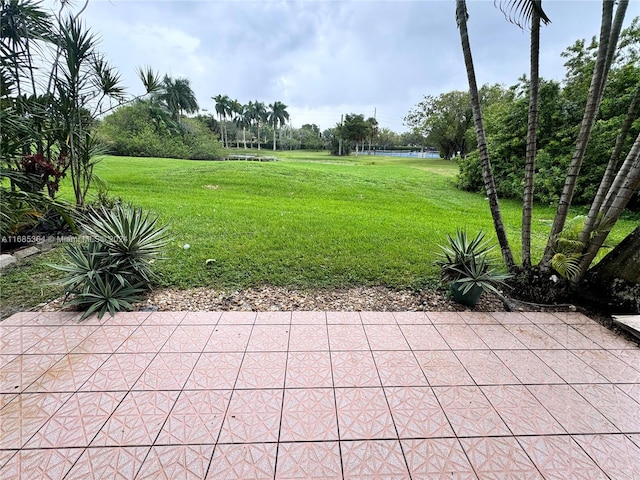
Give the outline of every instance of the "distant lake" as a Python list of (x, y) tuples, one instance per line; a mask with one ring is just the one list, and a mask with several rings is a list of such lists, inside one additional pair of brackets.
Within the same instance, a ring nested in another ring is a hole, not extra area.
[(424, 158), (439, 158), (438, 152), (428, 151), (395, 151), (376, 150), (374, 151), (366, 151), (361, 153), (363, 155), (388, 156), (397, 157)]

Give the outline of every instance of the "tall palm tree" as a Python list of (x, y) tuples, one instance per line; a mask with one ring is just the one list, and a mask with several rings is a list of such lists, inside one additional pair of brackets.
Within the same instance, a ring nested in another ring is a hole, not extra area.
[(522, 265), (526, 268), (531, 267), (531, 231), (534, 191), (535, 164), (537, 145), (537, 129), (539, 86), (539, 67), (540, 29), (541, 23), (548, 24), (550, 20), (542, 9), (542, 0), (509, 0), (499, 5), (501, 10), (509, 21), (524, 29), (527, 24), (531, 24), (530, 45), (530, 78), (528, 122), (525, 161), (525, 172), (523, 196), (522, 228), (521, 232), (522, 248)]
[(378, 132), (378, 123), (375, 117), (370, 117), (365, 121), (368, 125), (369, 152), (370, 151), (371, 151), (373, 139), (377, 136)]
[[(628, 5), (628, 0), (619, 0), (615, 18), (613, 14), (614, 2), (609, 0), (603, 0), (600, 35), (598, 51), (586, 106), (572, 159), (567, 174), (552, 227), (541, 263), (541, 268), (548, 268), (554, 253), (555, 242), (565, 225), (577, 181), (600, 104), (611, 65), (614, 59), (614, 54)], [(592, 232), (583, 229), (579, 239), (584, 244)]]
[(495, 230), (505, 263), (509, 271), (515, 271), (515, 264), (506, 233), (496, 190), (494, 177), (488, 151), (481, 110), (477, 84), (468, 33), (467, 24), (468, 14), (465, 0), (456, 0), (456, 18), (460, 35), (463, 53), (468, 80), (477, 140), (483, 172), (483, 178), (491, 212)]
[(267, 110), (265, 104), (256, 100), (252, 105), (250, 112), (250, 116), (253, 122), (255, 122), (257, 129), (257, 134), (258, 150), (261, 150), (261, 137), (260, 139), (261, 125), (267, 121)]
[(179, 122), (183, 112), (188, 113), (195, 113), (200, 109), (193, 91), (191, 88), (189, 80), (185, 78), (180, 78), (174, 79), (165, 75), (162, 84), (162, 88), (158, 96), (161, 101), (165, 104), (167, 108), (171, 113), (173, 119)]
[(276, 133), (279, 128), (289, 119), (289, 114), (286, 110), (288, 106), (279, 101), (277, 101), (269, 105), (270, 110), (268, 115), (269, 121), (273, 129), (273, 151), (276, 151)]
[[(229, 112), (231, 120), (237, 127), (240, 127), (242, 122), (241, 123), (243, 109), (243, 105), (236, 99), (230, 101), (229, 106)], [(239, 148), (239, 136), (236, 130), (236, 148)]]
[(226, 95), (222, 95), (220, 94), (212, 98), (216, 103), (215, 108), (216, 112), (219, 116), (221, 137), (223, 148), (228, 148), (228, 142), (226, 138), (226, 128), (225, 124), (227, 116), (230, 110), (230, 105), (231, 99)]
[(244, 105), (240, 105), (239, 111), (236, 116), (234, 120), (238, 128), (242, 128), (244, 150), (248, 149), (247, 148), (246, 133), (246, 128), (251, 126), (252, 116), (251, 108), (252, 106), (251, 100), (248, 104)]

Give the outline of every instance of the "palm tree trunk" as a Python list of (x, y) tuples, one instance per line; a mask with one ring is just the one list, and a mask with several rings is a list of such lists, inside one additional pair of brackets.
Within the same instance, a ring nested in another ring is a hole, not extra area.
[(610, 226), (592, 238), (588, 245), (580, 263), (581, 271), (580, 276), (575, 280), (578, 281), (585, 275), (587, 270), (606, 239), (612, 227), (617, 221), (630, 200), (640, 187), (640, 133), (639, 133), (616, 178), (614, 185), (619, 184), (621, 188), (616, 192), (609, 192), (612, 199), (610, 207), (605, 211), (601, 221), (605, 225)]
[(505, 263), (509, 271), (515, 271), (515, 264), (506, 233), (502, 217), (487, 146), (477, 85), (467, 28), (467, 12), (465, 0), (456, 0), (456, 18), (458, 23), (464, 59), (467, 73), (477, 140), (482, 166), (484, 182), (495, 230)]
[(537, 128), (539, 85), (539, 51), (541, 18), (537, 10), (532, 9), (530, 49), (530, 94), (526, 151), (524, 188), (523, 196), (522, 231), (521, 235), (522, 245), (522, 265), (526, 268), (531, 267), (531, 231), (534, 189), (535, 167), (537, 144)]
[(273, 150), (275, 153), (276, 149), (276, 123), (274, 120), (273, 131)]
[(542, 268), (547, 268), (553, 256), (554, 245), (558, 235), (563, 230), (572, 200), (575, 188), (595, 120), (600, 104), (609, 69), (613, 58), (610, 48), (612, 42), (615, 49), (628, 3), (628, 0), (620, 0), (616, 16), (616, 22), (612, 25), (614, 2), (610, 0), (603, 0), (601, 28), (598, 52), (586, 106), (575, 149), (567, 174), (564, 187), (559, 201), (557, 210), (548, 240), (544, 255), (540, 263)]
[(246, 128), (243, 124), (243, 138), (244, 150), (248, 149), (247, 148), (246, 135)]
[(261, 149), (260, 134), (260, 123), (258, 120), (257, 125), (257, 133), (258, 151), (262, 150)]
[[(620, 184), (614, 190), (610, 190), (614, 181), (616, 169), (628, 134), (640, 110), (640, 86), (638, 86), (625, 118), (609, 161), (604, 175), (592, 204), (579, 239), (584, 244), (586, 244), (596, 224), (601, 211), (606, 212), (610, 206), (610, 201), (612, 197), (607, 195), (608, 192), (614, 192), (619, 190)], [(609, 205), (606, 204), (609, 199)], [(603, 209), (603, 203), (606, 207)]]

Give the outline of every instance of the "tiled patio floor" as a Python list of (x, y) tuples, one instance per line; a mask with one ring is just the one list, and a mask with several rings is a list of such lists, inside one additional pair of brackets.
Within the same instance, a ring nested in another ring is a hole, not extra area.
[(580, 314), (310, 312), (236, 313), (135, 313), (80, 323), (69, 313), (19, 313), (1, 323), (0, 369), (0, 477), (4, 479), (179, 479), (440, 478), (589, 478), (640, 479), (640, 348)]

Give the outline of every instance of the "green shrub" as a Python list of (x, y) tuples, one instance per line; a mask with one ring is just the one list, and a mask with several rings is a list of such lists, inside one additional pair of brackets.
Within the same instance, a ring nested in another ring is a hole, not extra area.
[(90, 238), (89, 242), (69, 244), (65, 249), (67, 264), (51, 266), (67, 273), (58, 283), (64, 286), (67, 299), (71, 298), (69, 303), (86, 311), (81, 318), (85, 318), (94, 312), (101, 318), (107, 311), (113, 316), (116, 311), (131, 309), (133, 303), (140, 300), (140, 294), (149, 289), (155, 276), (152, 268), (155, 261), (161, 258), (162, 251), (168, 242), (167, 227), (158, 225), (158, 219), (140, 209), (118, 203), (111, 211), (104, 207), (89, 210), (81, 222), (82, 231)]

